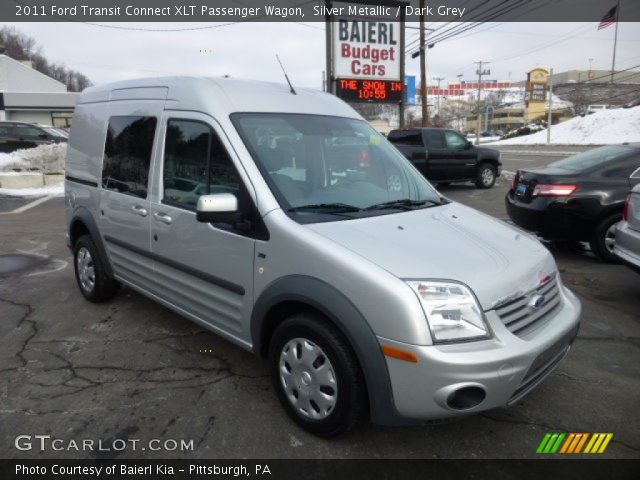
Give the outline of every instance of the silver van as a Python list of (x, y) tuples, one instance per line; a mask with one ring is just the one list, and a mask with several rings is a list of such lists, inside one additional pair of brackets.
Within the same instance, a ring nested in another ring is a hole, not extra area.
[(535, 239), (517, 228), (442, 197), (390, 143), (340, 99), (322, 92), (269, 83), (222, 79), (175, 77), (128, 81), (86, 89), (78, 101), (70, 136), (66, 176), (68, 243), (73, 252), (78, 286), (83, 296), (94, 303), (109, 300), (122, 283), (269, 361), (274, 387), (285, 410), (299, 425), (319, 436), (333, 436), (348, 429), (366, 413), (375, 424), (397, 425), (474, 413), (515, 403), (545, 378), (566, 354), (579, 329), (580, 302), (563, 284), (551, 254)]

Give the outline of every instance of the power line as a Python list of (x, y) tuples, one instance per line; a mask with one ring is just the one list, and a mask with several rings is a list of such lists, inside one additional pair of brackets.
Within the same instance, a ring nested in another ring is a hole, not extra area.
[[(469, 20), (479, 20), (465, 24), (458, 24), (443, 32), (432, 37), (430, 44), (431, 45), (453, 38), (465, 32), (476, 28), (498, 18), (502, 18), (511, 13), (523, 7), (522, 3), (532, 1), (530, 0), (518, 0), (514, 3), (510, 3), (509, 0), (505, 0), (500, 4), (492, 6), (487, 10), (479, 13)], [(544, 6), (540, 5), (528, 11), (520, 13), (519, 16)], [(541, 0), (544, 2), (549, 3), (550, 0)], [(479, 5), (476, 9), (483, 5)], [(487, 0), (482, 3), (487, 3)], [(410, 54), (414, 52), (407, 52)], [(497, 9), (497, 11), (491, 11)]]
[(225, 27), (242, 23), (247, 23), (245, 22), (230, 22), (222, 24), (203, 26), (199, 27), (195, 27), (172, 29), (152, 29), (137, 27), (131, 27), (114, 25), (102, 24), (90, 22), (72, 22), (75, 23), (80, 23), (86, 25), (104, 28), (122, 30), (132, 31), (155, 32), (175, 32), (194, 31), (212, 29)]

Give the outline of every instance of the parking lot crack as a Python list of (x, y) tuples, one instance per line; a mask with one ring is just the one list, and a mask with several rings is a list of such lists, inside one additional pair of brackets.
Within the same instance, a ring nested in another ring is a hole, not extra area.
[[(20, 361), (24, 368), (28, 362), (24, 355), (28, 348), (29, 344), (38, 333), (38, 329), (36, 321), (29, 319), (29, 318), (34, 311), (32, 304), (18, 302), (0, 297), (0, 302), (6, 303), (16, 307), (24, 309), (24, 313), (16, 325), (16, 329), (20, 329), (23, 325), (27, 325), (31, 331), (21, 343), (18, 351), (15, 355)], [(0, 372), (5, 371), (13, 371), (17, 368), (1, 369)]]

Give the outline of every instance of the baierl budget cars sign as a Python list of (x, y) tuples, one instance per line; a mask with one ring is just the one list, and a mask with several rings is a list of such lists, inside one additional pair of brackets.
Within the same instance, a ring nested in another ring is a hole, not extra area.
[(337, 18), (333, 26), (333, 45), (334, 77), (341, 78), (383, 80), (400, 80), (400, 58), (401, 54), (400, 41), (400, 22), (371, 21), (355, 18)]

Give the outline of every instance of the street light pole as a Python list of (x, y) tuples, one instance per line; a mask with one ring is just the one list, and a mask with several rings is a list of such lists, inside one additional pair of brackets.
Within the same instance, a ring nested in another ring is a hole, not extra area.
[(484, 61), (473, 62), (478, 65), (476, 72), (478, 76), (477, 102), (477, 117), (476, 140), (476, 145), (480, 144), (480, 130), (482, 118), (482, 114), (480, 108), (481, 101), (482, 81), (482, 76), (491, 74), (489, 69), (483, 70), (483, 64), (485, 65), (489, 63), (489, 62)]
[(548, 80), (548, 105), (547, 128), (547, 136), (546, 143), (550, 145), (551, 139), (552, 115), (553, 90), (553, 68), (551, 68), (549, 73)]
[(444, 80), (444, 77), (432, 77), (433, 81), (437, 81), (437, 99), (436, 103), (437, 107), (436, 106), (436, 111), (439, 115), (440, 103), (440, 89), (441, 81)]

